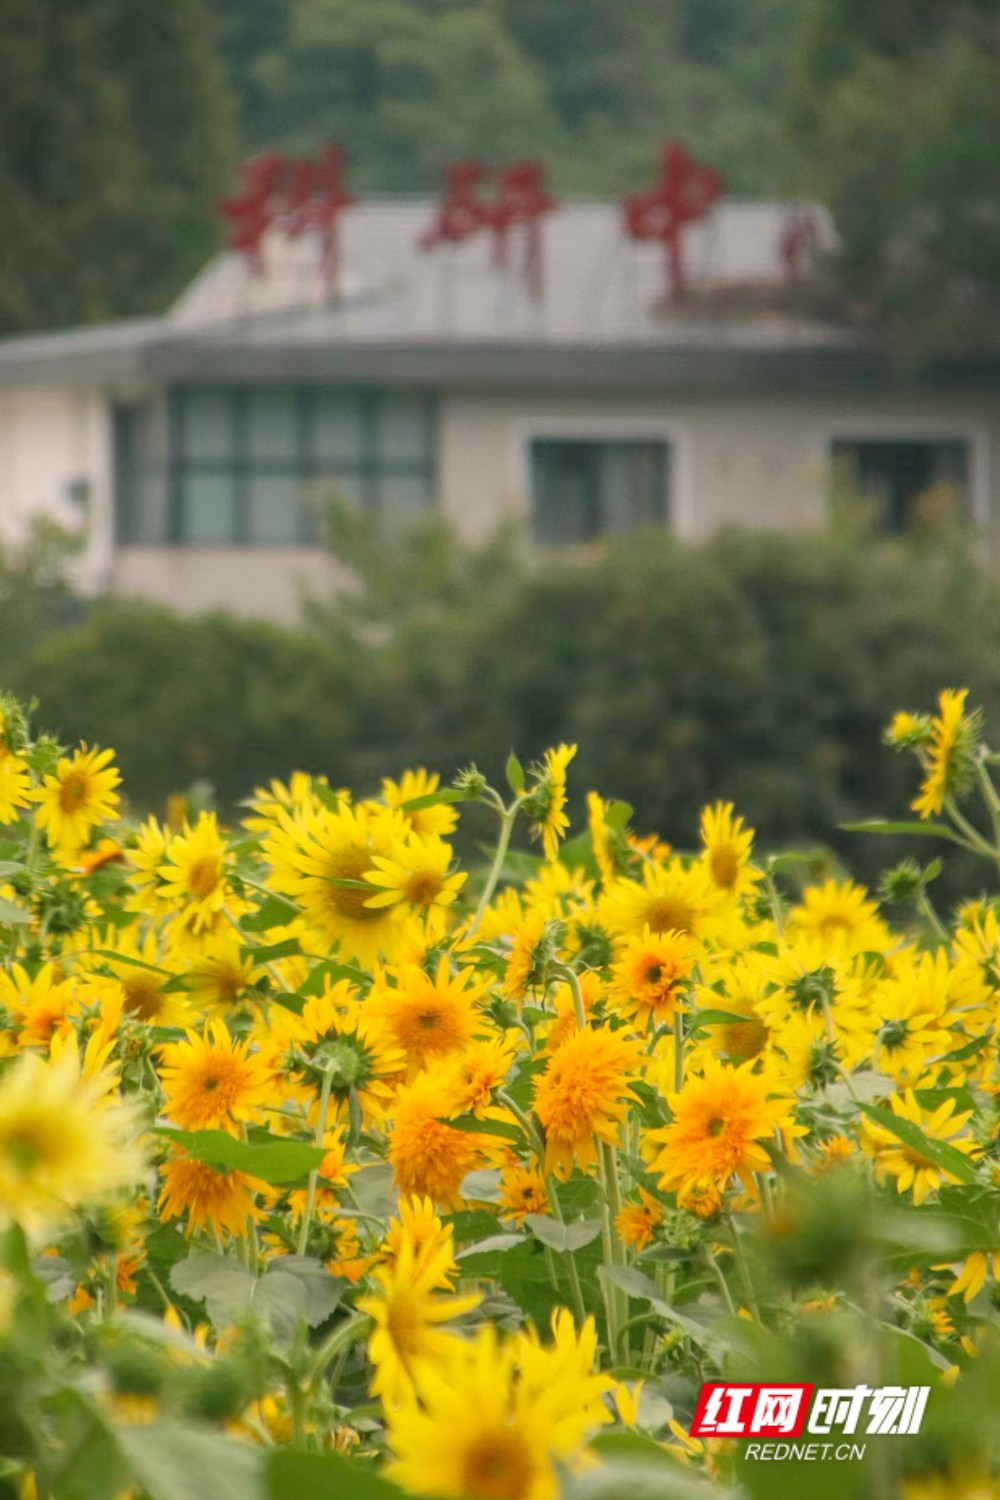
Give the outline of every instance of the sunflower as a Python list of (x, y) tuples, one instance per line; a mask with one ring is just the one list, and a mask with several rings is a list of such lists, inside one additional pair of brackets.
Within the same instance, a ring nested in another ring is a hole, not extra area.
[(331, 1097), (344, 1102), (354, 1094), (366, 1120), (383, 1120), (395, 1094), (397, 1082), (406, 1070), (406, 1054), (395, 1044), (383, 1020), (357, 998), (357, 991), (346, 979), (326, 984), (322, 995), (308, 999), (300, 1017), (272, 1012), (271, 1028), (272, 1042), (262, 1047), (277, 1074), (284, 1070), (283, 1053), (293, 1046), (307, 1057), (317, 1072), (331, 1071)]
[(663, 1209), (656, 1199), (640, 1186), (638, 1190), (639, 1202), (627, 1203), (613, 1221), (621, 1242), (641, 1252), (652, 1240), (656, 1229), (663, 1221)]
[(264, 975), (264, 969), (245, 956), (239, 935), (234, 930), (227, 930), (206, 942), (205, 951), (182, 976), (189, 1001), (199, 1009), (210, 1014), (230, 1011)]
[(544, 755), (542, 765), (537, 768), (538, 779), (529, 796), (527, 806), (533, 835), (541, 839), (546, 860), (556, 861), (560, 839), (570, 824), (565, 812), (566, 800), (566, 771), (577, 750), (577, 746), (562, 743), (557, 747), (548, 749)]
[(750, 891), (763, 875), (749, 864), (754, 831), (747, 827), (743, 818), (735, 814), (732, 803), (720, 801), (702, 810), (700, 821), (700, 836), (703, 847), (703, 861), (714, 884), (728, 895), (738, 896)]
[(723, 1192), (733, 1177), (738, 1178), (749, 1193), (756, 1194), (753, 1173), (770, 1169), (770, 1159), (760, 1142), (771, 1137), (776, 1129), (800, 1129), (791, 1125), (792, 1099), (786, 1096), (772, 1097), (776, 1092), (771, 1076), (753, 1071), (753, 1062), (734, 1067), (709, 1058), (702, 1075), (689, 1078), (680, 1092), (667, 1096), (674, 1118), (669, 1126), (649, 1133), (648, 1139), (662, 1147), (651, 1164), (659, 1174), (659, 1188), (684, 1193), (687, 1189), (709, 1187)]
[(0, 739), (0, 824), (10, 824), (18, 818), (19, 810), (31, 805), (31, 782), (29, 769), (26, 762), (16, 755)]
[(367, 1006), (383, 1022), (392, 1041), (408, 1055), (411, 1075), (432, 1060), (444, 1057), (462, 1049), (470, 1042), (481, 1024), (479, 1005), (484, 988), (467, 969), (451, 975), (449, 955), (442, 955), (433, 978), (416, 965), (408, 965), (392, 971), (396, 987), (376, 987)]
[(410, 810), (404, 810), (405, 803), (435, 795), (439, 790), (440, 778), (439, 773), (430, 773), (422, 768), (403, 771), (398, 782), (388, 778), (382, 779), (382, 798), (388, 807), (399, 810), (413, 832), (422, 837), (430, 835), (445, 836), (451, 833), (457, 825), (458, 815), (454, 806), (442, 803)]
[(549, 965), (555, 955), (555, 945), (550, 924), (541, 912), (527, 917), (514, 927), (504, 975), (503, 992), (506, 998), (515, 1001), (523, 1001), (531, 990), (544, 989)]
[(610, 930), (624, 936), (641, 936), (647, 927), (654, 936), (673, 931), (702, 937), (723, 896), (702, 863), (686, 865), (676, 856), (664, 863), (646, 864), (641, 880), (621, 879), (609, 885), (600, 904), (601, 919)]
[(458, 896), (467, 876), (464, 872), (449, 873), (453, 857), (451, 847), (438, 837), (410, 834), (395, 859), (373, 854), (372, 867), (363, 878), (378, 890), (366, 903), (374, 909), (404, 902), (416, 913), (429, 919), (433, 936), (441, 936), (445, 929), (445, 912)]
[(295, 818), (280, 809), (274, 829), (264, 840), (264, 853), (271, 863), (273, 888), (298, 900), (315, 933), (339, 947), (341, 959), (355, 959), (367, 966), (383, 957), (394, 958), (404, 936), (405, 902), (372, 907), (372, 890), (365, 877), (376, 869), (375, 858), (403, 859), (407, 825), (401, 814), (367, 804), (353, 808), (342, 805), (335, 810), (324, 805), (316, 810), (305, 810)]
[(440, 1118), (446, 1106), (442, 1091), (442, 1081), (437, 1071), (421, 1073), (409, 1086), (399, 1089), (387, 1154), (398, 1190), (404, 1194), (430, 1197), (438, 1207), (462, 1207), (461, 1184), (468, 1172), (490, 1160), (496, 1153), (496, 1142), (492, 1138), (456, 1128)]
[(222, 911), (227, 899), (225, 872), (225, 846), (220, 836), (215, 814), (202, 812), (194, 828), (185, 822), (181, 833), (170, 838), (163, 863), (158, 871), (163, 883), (160, 895), (177, 908), (182, 918), (186, 918), (194, 935), (202, 933), (211, 927), (215, 919)]
[(673, 931), (655, 935), (647, 925), (640, 936), (626, 940), (621, 956), (612, 967), (611, 995), (622, 1015), (633, 1018), (644, 1031), (652, 1018), (656, 1027), (671, 1022), (675, 1011), (683, 1007), (684, 983), (698, 961), (698, 947), (687, 934)]
[[(244, 805), (249, 807), (250, 813), (242, 819), (242, 826), (254, 833), (265, 833), (269, 831), (280, 808), (295, 813), (306, 807), (319, 805), (313, 785), (325, 788), (329, 785), (325, 776), (314, 777), (302, 771), (293, 771), (287, 784), (274, 777), (266, 788), (257, 787)], [(337, 794), (349, 801), (347, 793)]]
[(80, 1010), (74, 980), (59, 977), (53, 963), (44, 963), (32, 978), (21, 964), (12, 963), (10, 975), (0, 972), (0, 1001), (9, 1008), (11, 1025), (16, 1029), (16, 1041), (19, 1046), (48, 1048), (54, 1036), (67, 1035), (72, 1031), (73, 1019)]
[(514, 1063), (516, 1053), (513, 1044), (501, 1036), (469, 1041), (445, 1068), (445, 1087), (450, 1110), (458, 1114), (473, 1113), (478, 1118), (509, 1118), (508, 1112), (495, 1108), (492, 1101), (495, 1091), (502, 1087)]
[(242, 1123), (260, 1118), (264, 1108), (274, 1098), (270, 1072), (259, 1055), (250, 1052), (248, 1041), (234, 1041), (222, 1020), (212, 1020), (207, 1025), (204, 1037), (189, 1029), (186, 1041), (163, 1044), (160, 1049), (162, 1061), (159, 1071), (168, 1114), (173, 1123), (185, 1130), (220, 1129), (239, 1136)]
[(940, 813), (947, 799), (962, 795), (968, 788), (974, 774), (975, 753), (980, 729), (980, 714), (966, 715), (965, 708), (968, 689), (958, 691), (946, 689), (939, 696), (939, 712), (932, 722), (929, 746), (920, 752), (925, 770), (925, 777), (918, 794), (911, 804), (912, 809), (924, 820)]
[(527, 1339), (512, 1337), (502, 1344), (492, 1326), (481, 1327), (473, 1344), (460, 1347), (453, 1362), (444, 1368), (428, 1368), (421, 1383), (421, 1404), (408, 1403), (387, 1412), (389, 1445), (396, 1456), (386, 1472), (408, 1492), (448, 1500), (556, 1500), (560, 1490), (556, 1464), (573, 1465), (582, 1457), (587, 1434), (611, 1418), (599, 1399), (614, 1382), (580, 1371), (579, 1367), (541, 1350), (526, 1376)]
[(430, 1269), (429, 1286), (433, 1289), (449, 1289), (458, 1270), (454, 1257), (453, 1226), (443, 1224), (432, 1200), (426, 1197), (403, 1197), (398, 1200), (397, 1217), (390, 1220), (379, 1251), (380, 1258), (390, 1264), (396, 1264), (406, 1244), (410, 1247), (415, 1269), (422, 1272), (425, 1267)]
[(120, 801), (115, 790), (121, 778), (113, 764), (114, 750), (88, 749), (84, 743), (71, 758), (60, 757), (54, 774), (46, 775), (41, 786), (32, 793), (32, 798), (39, 804), (36, 816), (37, 823), (45, 832), (50, 846), (71, 854), (85, 846), (94, 827), (116, 817)]
[(186, 1236), (205, 1228), (221, 1233), (227, 1232), (236, 1237), (244, 1235), (248, 1221), (262, 1217), (254, 1201), (254, 1193), (268, 1191), (267, 1185), (241, 1172), (218, 1170), (179, 1151), (167, 1159), (160, 1168), (161, 1186), (157, 1206), (161, 1222), (187, 1217)]
[[(957, 1183), (960, 1179), (903, 1141), (889, 1129), (865, 1117), (861, 1125), (861, 1145), (874, 1159), (876, 1179), (882, 1184), (890, 1177), (896, 1180), (897, 1194), (912, 1190), (914, 1204), (919, 1207), (930, 1193), (945, 1183)], [(888, 1103), (892, 1113), (901, 1120), (909, 1122), (932, 1141), (946, 1142), (954, 1149), (968, 1155), (976, 1150), (975, 1143), (968, 1139), (955, 1139), (972, 1117), (972, 1110), (954, 1116), (955, 1100), (950, 1098), (933, 1110), (924, 1111), (911, 1089), (901, 1094), (894, 1094)]]
[(821, 886), (808, 887), (803, 894), (801, 904), (790, 908), (787, 920), (787, 932), (791, 941), (801, 935), (816, 942), (829, 954), (853, 954), (865, 952), (886, 952), (894, 941), (893, 936), (878, 916), (876, 904), (870, 900), (865, 889), (851, 881), (838, 882), (830, 878)]
[(545, 1171), (567, 1178), (575, 1160), (584, 1172), (597, 1165), (596, 1140), (615, 1143), (629, 1103), (637, 1098), (629, 1086), (629, 1080), (641, 1067), (642, 1049), (639, 1041), (604, 1027), (576, 1031), (553, 1053), (543, 1074), (535, 1081), (534, 1109), (545, 1130), (546, 1146)]
[(403, 1233), (394, 1260), (380, 1264), (371, 1274), (378, 1291), (357, 1301), (357, 1308), (372, 1317), (375, 1327), (368, 1344), (368, 1355), (374, 1371), (370, 1389), (373, 1395), (381, 1396), (388, 1411), (421, 1391), (425, 1371), (453, 1359), (463, 1346), (457, 1336), (437, 1326), (476, 1308), (481, 1300), (478, 1294), (459, 1296), (438, 1294), (446, 1264), (453, 1262), (449, 1249), (442, 1245), (434, 1255), (419, 1254), (408, 1236)]
[(30, 1234), (50, 1231), (71, 1217), (76, 1209), (104, 1204), (137, 1182), (145, 1169), (144, 1157), (136, 1142), (140, 1122), (136, 1107), (115, 1095), (113, 1076), (97, 1072), (88, 1077), (83, 1072), (75, 1037), (70, 1036), (49, 1061), (30, 1051), (21, 1055), (0, 1080), (0, 1223), (15, 1222)]
[(783, 1025), (777, 1038), (777, 1046), (787, 1062), (785, 1074), (789, 1087), (796, 1091), (804, 1087), (819, 1091), (838, 1079), (843, 1061), (836, 1038), (831, 1040), (825, 1017), (821, 1011), (812, 1010), (793, 1014)]
[(938, 950), (933, 954), (925, 952), (917, 956), (909, 954), (900, 957), (894, 976), (883, 983), (878, 992), (874, 1019), (877, 1067), (897, 1082), (915, 1086), (933, 1058), (952, 1050), (954, 1043), (949, 1027), (954, 1018), (950, 989), (951, 969), (945, 950)]
[(134, 843), (128, 849), (129, 872), (128, 879), (133, 894), (131, 904), (132, 908), (154, 916), (162, 915), (171, 908), (165, 896), (166, 881), (159, 871), (166, 861), (170, 834), (154, 816), (150, 816), (140, 827)]
[(159, 1026), (181, 1026), (190, 1021), (190, 1011), (184, 994), (168, 988), (174, 977), (161, 961), (157, 933), (151, 929), (141, 936), (134, 924), (127, 927), (110, 926), (103, 930), (90, 930), (89, 937), (102, 951), (97, 953), (81, 947), (73, 956), (76, 973), (90, 973), (106, 967), (124, 989), (124, 1011), (140, 1021)]
[(498, 1203), (500, 1217), (505, 1220), (511, 1220), (520, 1228), (527, 1214), (547, 1214), (549, 1210), (548, 1195), (545, 1180), (537, 1164), (533, 1162), (525, 1166), (512, 1157), (502, 1169)]

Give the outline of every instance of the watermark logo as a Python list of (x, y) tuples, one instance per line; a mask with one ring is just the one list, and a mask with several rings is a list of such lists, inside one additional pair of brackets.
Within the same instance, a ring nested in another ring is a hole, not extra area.
[[(812, 1384), (778, 1384), (710, 1382), (702, 1385), (690, 1430), (692, 1437), (796, 1439), (805, 1433), (822, 1437), (887, 1436), (914, 1435), (920, 1430), (930, 1388), (926, 1386), (900, 1386), (832, 1388), (817, 1388)], [(864, 1445), (850, 1444), (813, 1443), (799, 1446), (818, 1451), (800, 1455), (791, 1451), (774, 1454), (759, 1451), (775, 1444), (751, 1444), (746, 1457), (800, 1456), (817, 1457), (863, 1457)], [(778, 1449), (789, 1448), (788, 1444), (777, 1444)]]

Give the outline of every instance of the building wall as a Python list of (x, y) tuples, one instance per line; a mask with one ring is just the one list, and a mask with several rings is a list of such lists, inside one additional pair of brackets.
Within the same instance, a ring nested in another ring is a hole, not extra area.
[(680, 536), (703, 540), (726, 522), (794, 529), (822, 524), (825, 517), (831, 441), (836, 438), (962, 438), (970, 443), (974, 519), (1000, 537), (1000, 408), (988, 399), (862, 397), (849, 401), (755, 399), (587, 401), (565, 399), (455, 394), (442, 401), (438, 486), (443, 510), (465, 537), (476, 543), (488, 536), (499, 518), (529, 522), (531, 509), (528, 446), (533, 437), (664, 439), (672, 445), (670, 526)]
[(0, 392), (0, 541), (15, 549), (26, 541), (37, 518), (46, 518), (83, 540), (83, 549), (72, 565), (78, 587), (92, 593), (108, 585), (112, 555), (112, 463), (110, 425), (106, 401), (99, 390), (26, 389)]
[[(830, 441), (840, 438), (964, 438), (970, 444), (972, 505), (976, 520), (1000, 546), (1000, 407), (987, 397), (946, 398), (865, 396), (850, 400), (724, 399), (586, 399), (527, 393), (442, 393), (436, 484), (442, 511), (471, 544), (485, 540), (502, 519), (530, 523), (529, 443), (533, 437), (663, 439), (671, 443), (672, 469), (669, 525), (690, 540), (706, 538), (727, 521), (788, 529), (823, 523)], [(170, 547), (113, 545), (110, 400), (100, 389), (0, 391), (0, 541), (15, 545), (27, 535), (32, 517), (43, 515), (86, 535), (86, 546), (73, 567), (80, 588), (148, 596), (188, 612), (217, 607), (290, 621), (299, 614), (302, 596), (342, 585), (348, 574), (324, 554), (301, 547)], [(71, 499), (71, 487), (84, 483), (86, 504)]]

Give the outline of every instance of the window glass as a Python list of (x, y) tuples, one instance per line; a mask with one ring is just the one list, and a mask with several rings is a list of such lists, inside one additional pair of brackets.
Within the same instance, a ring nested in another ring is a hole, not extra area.
[(233, 400), (227, 390), (206, 389), (185, 392), (179, 404), (182, 454), (186, 460), (232, 461), (234, 454)]
[(315, 456), (319, 466), (323, 467), (328, 463), (335, 465), (357, 465), (362, 462), (364, 425), (362, 398), (358, 392), (320, 391), (316, 396), (314, 411)]
[(666, 447), (663, 443), (538, 440), (532, 444), (531, 457), (535, 536), (538, 541), (551, 544), (587, 541), (605, 535), (625, 533), (643, 525), (662, 524), (666, 515)]
[(879, 529), (890, 532), (903, 532), (917, 525), (962, 518), (968, 514), (969, 444), (960, 440), (841, 440), (832, 443), (834, 482), (839, 489), (869, 502)]
[(248, 531), (252, 542), (264, 545), (298, 545), (301, 540), (300, 503), (301, 481), (293, 475), (267, 473), (250, 475), (248, 482)]
[(224, 473), (207, 473), (189, 472), (180, 478), (180, 523), (182, 540), (201, 543), (221, 543), (231, 541), (235, 534), (234, 489), (232, 476)]
[(426, 463), (430, 455), (429, 413), (424, 395), (384, 393), (378, 403), (378, 434), (379, 456), (384, 463)]
[(300, 437), (297, 402), (295, 392), (288, 389), (251, 390), (246, 396), (247, 450), (251, 461), (295, 463), (300, 455)]

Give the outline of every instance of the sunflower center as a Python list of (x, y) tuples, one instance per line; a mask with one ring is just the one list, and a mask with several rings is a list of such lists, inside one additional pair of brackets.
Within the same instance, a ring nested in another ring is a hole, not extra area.
[(3, 1152), (20, 1176), (29, 1177), (42, 1165), (53, 1161), (58, 1155), (58, 1138), (40, 1121), (24, 1120), (15, 1124), (2, 1142)]
[[(374, 895), (374, 888), (362, 880), (364, 874), (372, 868), (370, 854), (367, 849), (352, 847), (330, 853), (327, 859), (327, 876), (329, 880), (329, 900), (336, 913), (342, 918), (355, 922), (377, 922), (385, 915), (379, 908), (368, 908), (365, 903)], [(339, 882), (353, 882), (356, 884), (343, 884)]]
[(61, 810), (65, 813), (73, 813), (86, 801), (88, 789), (88, 782), (85, 774), (78, 770), (69, 772), (61, 786), (59, 794), (59, 803)]
[(206, 856), (193, 861), (188, 872), (188, 886), (193, 895), (202, 900), (208, 898), (215, 890), (218, 885), (220, 876), (220, 864), (217, 856)]
[(707, 1128), (707, 1133), (711, 1138), (716, 1139), (720, 1136), (725, 1126), (725, 1122), (723, 1118), (719, 1116), (714, 1116), (708, 1121)]
[(645, 978), (647, 984), (655, 985), (659, 983), (662, 977), (663, 971), (662, 965), (658, 963), (652, 965), (647, 969)]
[(767, 1027), (759, 1019), (749, 1018), (744, 1022), (735, 1022), (722, 1028), (724, 1050), (727, 1056), (742, 1061), (758, 1056), (766, 1044), (768, 1037)]
[(152, 975), (139, 975), (128, 979), (124, 984), (125, 994), (125, 1008), (131, 1014), (145, 1020), (151, 1020), (159, 1014), (162, 999), (156, 978)]
[(441, 1019), (439, 1012), (429, 1009), (419, 1013), (417, 1017), (417, 1023), (419, 1028), (424, 1031), (432, 1031), (438, 1027)]
[(465, 1453), (463, 1467), (462, 1492), (472, 1500), (525, 1500), (531, 1490), (534, 1477), (534, 1465), (521, 1437), (512, 1428), (486, 1431), (474, 1438)]
[(690, 932), (695, 919), (695, 912), (689, 903), (679, 896), (660, 895), (651, 900), (643, 916), (643, 920), (649, 927), (651, 931), (658, 934), (671, 931)]
[(416, 873), (410, 876), (405, 885), (404, 892), (406, 898), (413, 906), (431, 906), (443, 889), (443, 883), (439, 877), (433, 873), (424, 871)]
[(394, 1347), (404, 1361), (416, 1354), (419, 1348), (421, 1321), (416, 1300), (412, 1293), (406, 1290), (400, 1290), (391, 1298), (387, 1310), (387, 1328)]
[(739, 862), (735, 850), (729, 845), (723, 845), (712, 850), (710, 857), (710, 867), (713, 879), (717, 885), (724, 889), (729, 890), (736, 884), (739, 874)]

